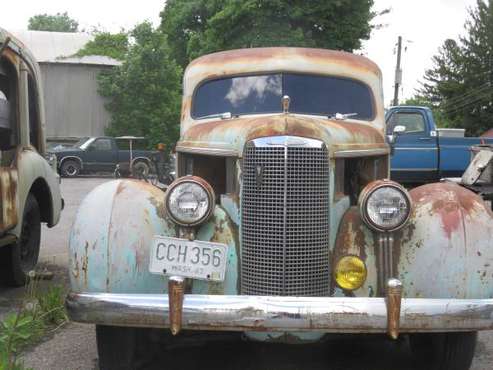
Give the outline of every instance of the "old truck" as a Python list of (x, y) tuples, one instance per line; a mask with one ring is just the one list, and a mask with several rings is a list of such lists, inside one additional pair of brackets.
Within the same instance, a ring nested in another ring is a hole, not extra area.
[(49, 164), (45, 156), (44, 109), (41, 86), (41, 78), (39, 68), (31, 53), (17, 40), (0, 27), (0, 276), (5, 283), (20, 286), (26, 283), (29, 272), (34, 269), (38, 259), (40, 244), (41, 223), (46, 223), (50, 228), (58, 223), (62, 207), (62, 201), (59, 184), (59, 177), (54, 169), (55, 163)]
[(435, 183), (408, 190), (390, 179), (390, 150), (386, 142), (381, 70), (370, 60), (348, 53), (315, 49), (291, 48), (263, 48), (222, 52), (204, 56), (192, 62), (185, 71), (180, 140), (176, 145), (178, 178), (164, 191), (145, 183), (131, 180), (117, 180), (99, 186), (82, 202), (72, 229), (69, 245), (71, 290), (67, 298), (68, 315), (75, 321), (95, 324), (101, 369), (134, 368), (154, 340), (179, 341), (183, 335), (205, 331), (240, 331), (250, 340), (289, 343), (317, 342), (335, 333), (387, 333), (392, 339), (407, 335), (418, 358), (426, 358), (430, 369), (468, 369), (472, 360), (478, 331), (493, 328), (493, 228), (493, 215), (479, 196), (455, 183)]
[[(386, 114), (386, 132), (389, 137), (394, 136), (394, 150), (391, 159), (391, 178), (402, 183), (420, 184), (439, 181), (441, 178), (462, 176), (470, 162), (471, 156), (471, 146), (479, 144), (493, 144), (493, 139), (489, 138), (469, 137), (464, 137), (464, 130), (438, 129), (435, 123), (432, 111), (428, 107), (418, 106), (396, 106), (389, 109)], [(403, 132), (394, 132), (398, 126)]]
[(143, 147), (144, 137), (122, 136), (120, 137), (83, 137), (71, 147), (62, 147), (53, 149), (49, 152), (57, 157), (58, 172), (65, 177), (75, 177), (82, 173), (107, 172), (114, 172), (117, 167), (124, 174), (128, 174), (132, 172), (144, 172), (147, 176), (152, 165), (151, 158), (152, 152), (147, 150)]

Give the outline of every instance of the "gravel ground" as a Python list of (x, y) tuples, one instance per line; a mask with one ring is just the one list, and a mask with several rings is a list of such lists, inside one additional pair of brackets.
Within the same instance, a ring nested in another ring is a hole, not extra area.
[[(383, 336), (346, 336), (318, 345), (269, 345), (244, 342), (240, 340), (228, 340), (205, 345), (168, 350), (164, 349), (152, 358), (152, 365), (146, 369), (162, 369), (164, 365), (168, 369), (195, 369), (292, 370), (296, 369), (327, 370), (362, 370), (405, 370), (418, 369), (412, 358), (407, 341), (392, 342)], [(94, 326), (71, 323), (47, 336), (45, 341), (25, 352), (24, 359), (25, 365), (36, 370), (60, 370), (97, 369), (97, 355)], [(55, 272), (55, 283), (66, 284), (67, 280), (66, 266), (68, 233), (80, 201), (91, 189), (110, 179), (91, 178), (63, 179), (62, 189), (66, 204), (62, 220), (56, 228), (49, 230), (45, 229), (42, 241), (41, 260), (50, 264), (49, 269)], [(493, 333), (481, 333), (472, 370), (488, 370), (493, 368)], [(12, 310), (24, 290), (0, 288), (0, 316), (8, 310)], [(43, 282), (43, 287), (53, 282)]]

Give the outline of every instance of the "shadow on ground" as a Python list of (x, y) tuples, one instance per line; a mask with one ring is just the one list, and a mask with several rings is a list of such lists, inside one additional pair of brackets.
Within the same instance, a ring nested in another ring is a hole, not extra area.
[(356, 336), (348, 335), (343, 338), (339, 338), (315, 345), (291, 345), (244, 342), (238, 339), (193, 347), (172, 348), (155, 355), (147, 364), (141, 366), (141, 369), (158, 370), (164, 367), (168, 370), (173, 369), (256, 370), (296, 370), (300, 369), (321, 370), (396, 370), (416, 370), (420, 368), (413, 360), (408, 343), (404, 340), (397, 342), (390, 341), (383, 336)]

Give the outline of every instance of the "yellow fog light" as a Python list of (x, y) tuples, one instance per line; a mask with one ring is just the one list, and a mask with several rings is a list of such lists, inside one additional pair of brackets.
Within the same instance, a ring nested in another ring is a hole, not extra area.
[(361, 287), (365, 281), (367, 276), (367, 272), (366, 267), (363, 261), (359, 258), (355, 256), (345, 256), (339, 260), (335, 268), (334, 275), (336, 281), (338, 285), (342, 288), (346, 290), (355, 290)]

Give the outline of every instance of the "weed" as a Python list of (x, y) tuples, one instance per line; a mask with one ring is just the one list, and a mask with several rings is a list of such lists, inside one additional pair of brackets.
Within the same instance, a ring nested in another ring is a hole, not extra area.
[(38, 290), (37, 279), (31, 278), (29, 283), (26, 287), (26, 295), (17, 312), (8, 314), (0, 323), (0, 370), (27, 370), (18, 359), (18, 355), (22, 348), (40, 339), (46, 332), (47, 328), (51, 328), (55, 327), (54, 331), (66, 323), (68, 320), (64, 305), (64, 299), (65, 293), (63, 287), (59, 286), (52, 286), (46, 291)]
[(47, 291), (37, 295), (37, 299), (39, 310), (41, 313), (40, 318), (47, 324), (59, 325), (68, 321), (68, 318), (65, 309), (64, 302), (65, 292), (62, 286), (52, 286)]

